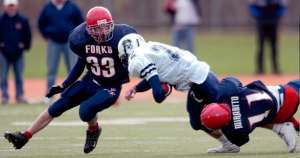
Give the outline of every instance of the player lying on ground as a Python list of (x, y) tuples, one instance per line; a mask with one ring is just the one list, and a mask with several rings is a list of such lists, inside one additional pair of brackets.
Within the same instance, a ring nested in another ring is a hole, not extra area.
[(188, 91), (187, 105), (187, 109), (190, 119), (190, 123), (193, 129), (198, 130), (203, 130), (215, 138), (216, 138), (223, 144), (223, 148), (213, 148), (208, 150), (208, 152), (239, 152), (240, 150), (238, 146), (232, 143), (220, 132), (205, 128), (202, 124), (200, 119), (200, 115), (204, 105), (210, 103), (219, 99), (219, 83), (217, 79), (209, 70), (209, 66), (204, 62), (198, 61), (196, 57), (189, 52), (181, 49), (157, 42), (145, 42), (143, 38), (135, 34), (130, 34), (123, 37), (119, 44), (120, 54), (120, 58), (124, 60), (128, 59), (129, 65), (128, 67), (130, 75), (142, 78), (144, 79), (140, 83), (128, 90), (125, 97), (129, 100), (133, 98), (136, 92), (142, 92), (152, 88), (153, 96), (156, 102), (162, 102), (170, 93), (171, 89), (170, 85), (174, 86), (176, 90), (183, 91)]
[[(299, 131), (299, 122), (294, 117), (299, 105), (300, 80), (294, 80), (284, 85), (272, 86), (266, 86), (260, 81), (255, 81), (243, 87), (237, 79), (233, 78), (226, 78), (221, 81), (219, 92), (220, 96), (218, 103), (211, 103), (205, 106), (201, 114), (201, 120), (207, 128), (215, 130), (220, 130), (226, 137), (229, 141), (238, 146), (242, 146), (249, 141), (249, 134), (257, 127), (263, 127), (271, 129), (281, 137), (285, 142), (288, 148), (288, 152), (296, 152), (296, 138), (297, 136), (295, 128)], [(215, 148), (216, 151), (226, 151), (222, 145), (221, 147)]]
[[(51, 97), (56, 94), (62, 92), (62, 96), (46, 110), (40, 114), (31, 127), (30, 127), (23, 132), (5, 133), (5, 138), (14, 145), (16, 149), (22, 148), (32, 136), (48, 125), (54, 118), (59, 116), (66, 111), (80, 104), (79, 113), (81, 120), (88, 123), (88, 129), (86, 133), (86, 142), (84, 148), (84, 152), (87, 153), (91, 152), (96, 146), (99, 137), (101, 133), (101, 128), (98, 124), (97, 119), (97, 113), (111, 106), (118, 99), (121, 89), (121, 85), (129, 80), (127, 69), (121, 62), (118, 56), (118, 43), (123, 36), (130, 33), (137, 33), (134, 29), (127, 25), (121, 24), (114, 24), (110, 13), (106, 8), (100, 7), (94, 7), (87, 12), (86, 22), (78, 26), (71, 34), (69, 38), (70, 44), (70, 48), (80, 57), (77, 63), (61, 86), (52, 87), (46, 97)], [(87, 67), (87, 73), (81, 80), (76, 81)]]
[[(171, 84), (177, 91), (188, 91), (187, 104), (187, 110), (189, 114), (191, 127), (195, 130), (203, 130), (215, 137), (220, 137), (220, 135), (214, 135), (211, 130), (208, 129), (203, 126), (200, 121), (200, 114), (205, 104), (217, 101), (218, 97), (218, 88), (219, 82), (215, 75), (211, 72), (208, 64), (202, 61), (200, 61), (190, 52), (172, 46), (157, 42), (147, 42), (140, 36), (136, 34), (129, 34), (124, 36), (119, 43), (120, 56), (121, 60), (128, 61), (128, 69), (131, 76), (139, 77), (143, 79), (140, 83), (128, 90), (125, 97), (129, 100), (133, 98), (136, 92), (142, 92), (152, 88), (152, 91), (155, 101), (159, 103), (163, 101), (171, 91)], [(224, 138), (224, 143), (234, 145)]]

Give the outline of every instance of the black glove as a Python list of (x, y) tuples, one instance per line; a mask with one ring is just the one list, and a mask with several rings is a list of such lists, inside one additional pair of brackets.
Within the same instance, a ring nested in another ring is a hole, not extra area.
[(55, 85), (51, 87), (46, 95), (46, 97), (50, 98), (56, 94), (61, 93), (64, 89), (65, 88), (59, 85)]

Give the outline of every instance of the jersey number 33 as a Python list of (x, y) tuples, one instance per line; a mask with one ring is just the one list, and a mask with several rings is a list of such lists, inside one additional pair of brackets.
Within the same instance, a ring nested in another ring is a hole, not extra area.
[(109, 57), (104, 57), (99, 60), (98, 58), (91, 56), (89, 57), (86, 58), (86, 59), (89, 64), (91, 64), (91, 70), (94, 75), (98, 76), (102, 76), (106, 78), (109, 78), (114, 76), (116, 72), (115, 69), (114, 65), (114, 61), (113, 58)]

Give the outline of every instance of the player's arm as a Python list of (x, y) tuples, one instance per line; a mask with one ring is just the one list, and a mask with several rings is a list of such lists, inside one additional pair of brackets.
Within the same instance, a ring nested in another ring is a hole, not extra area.
[[(70, 72), (65, 80), (62, 84), (63, 85), (56, 85), (50, 88), (50, 89), (46, 95), (46, 97), (50, 98), (51, 97), (56, 94), (60, 93), (65, 89), (71, 85), (80, 77), (83, 72), (86, 65), (86, 64), (85, 60), (79, 57), (78, 58), (77, 62)], [(75, 52), (81, 52), (82, 50), (80, 45), (74, 43), (75, 40), (76, 42), (76, 35), (74, 32), (70, 34), (69, 41), (69, 45), (71, 50), (77, 54), (81, 54)]]
[(144, 92), (150, 89), (151, 89), (151, 87), (149, 83), (146, 79), (144, 79), (138, 83), (135, 87), (135, 91), (138, 92)]
[(128, 100), (132, 99), (135, 93), (138, 92), (144, 92), (150, 89), (152, 89), (152, 93), (154, 98), (157, 103), (161, 103), (171, 92), (172, 88), (169, 84), (160, 82), (158, 75), (155, 75), (148, 80), (144, 79), (131, 89), (127, 92), (126, 97)]
[(50, 88), (47, 94), (46, 93), (46, 97), (50, 98), (51, 97), (56, 94), (60, 93), (65, 89), (74, 83), (81, 75), (84, 70), (86, 64), (84, 60), (80, 58), (78, 58), (78, 60), (74, 67), (73, 67), (71, 71), (67, 77), (62, 84), (63, 85), (56, 85)]
[(84, 60), (80, 58), (78, 58), (78, 60), (74, 67), (72, 69), (68, 76), (62, 84), (62, 87), (66, 88), (70, 86), (72, 84), (80, 77), (84, 70), (86, 64)]
[(155, 64), (151, 62), (144, 57), (139, 56), (135, 56), (129, 63), (129, 73), (133, 76), (143, 78), (143, 80), (138, 84), (128, 91), (125, 97), (129, 100), (133, 97), (136, 92), (142, 92), (152, 88), (152, 93), (155, 101), (159, 103), (160, 103), (170, 94), (171, 88), (171, 87), (166, 84), (161, 84), (161, 82), (159, 78)]
[(157, 103), (161, 103), (171, 92), (172, 87), (168, 84), (166, 83), (162, 83), (161, 85), (161, 81), (159, 79), (158, 75), (155, 75), (151, 77), (148, 81), (152, 89), (152, 93), (154, 98)]

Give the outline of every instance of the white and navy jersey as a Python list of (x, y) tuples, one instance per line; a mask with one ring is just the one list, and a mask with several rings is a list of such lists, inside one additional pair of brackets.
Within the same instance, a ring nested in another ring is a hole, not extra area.
[(239, 146), (243, 145), (249, 141), (249, 135), (256, 127), (264, 125), (270, 123), (276, 115), (277, 111), (277, 100), (269, 90), (262, 82), (258, 81), (253, 82), (243, 87), (239, 87), (232, 84), (230, 80), (223, 80), (220, 85), (220, 94), (221, 94), (219, 102), (226, 103), (230, 106), (231, 112), (231, 122), (226, 126), (222, 128), (222, 131), (227, 138), (233, 143)]
[(161, 82), (166, 82), (174, 86), (176, 90), (183, 91), (190, 90), (190, 83), (195, 83), (200, 84), (204, 82), (210, 70), (210, 68), (208, 64), (204, 62), (200, 61), (191, 53), (187, 51), (168, 45), (157, 42), (147, 42), (146, 44), (134, 50), (134, 52), (130, 55), (129, 60), (129, 65), (128, 69), (131, 76), (139, 77), (148, 80), (154, 75), (158, 75)]
[(131, 27), (127, 25), (123, 24), (115, 24), (113, 32), (113, 37), (109, 41), (98, 43), (89, 35), (86, 29), (86, 24), (84, 23), (75, 28), (69, 37), (70, 47), (74, 53), (78, 55), (85, 63), (88, 70), (88, 74), (92, 77), (95, 82), (104, 86), (119, 86), (123, 83), (129, 81), (128, 70), (127, 72), (127, 67), (124, 67), (120, 60), (118, 54), (119, 54), (118, 45), (121, 38), (128, 34), (137, 32)]

